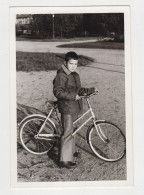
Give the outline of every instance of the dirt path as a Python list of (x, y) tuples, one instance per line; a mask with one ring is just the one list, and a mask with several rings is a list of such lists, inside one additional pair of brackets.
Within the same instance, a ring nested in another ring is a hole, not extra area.
[[(77, 53), (95, 58), (95, 62), (86, 67), (78, 67), (82, 83), (84, 87), (96, 86), (100, 92), (97, 96), (91, 98), (91, 101), (98, 119), (105, 119), (113, 121), (115, 123), (125, 131), (125, 85), (124, 62), (124, 52), (119, 50), (93, 50), (77, 49)], [(47, 155), (41, 156), (37, 156), (29, 154), (21, 148), (18, 149), (18, 181), (67, 181), (85, 181), (92, 180), (90, 181), (111, 180), (122, 180), (126, 179), (126, 158), (122, 159), (120, 162), (110, 163), (104, 162), (93, 156), (86, 142), (85, 137), (86, 128), (85, 130), (78, 135), (76, 140), (77, 148), (81, 153), (81, 157), (77, 160), (79, 165), (73, 171), (65, 169), (61, 169), (58, 167), (54, 157), (48, 157)], [(32, 72), (28, 73), (24, 72), (17, 72), (17, 101), (22, 104), (43, 110), (45, 110), (43, 106), (46, 98), (51, 99), (55, 99), (52, 92), (52, 83), (54, 76), (55, 78), (56, 71), (50, 71), (46, 72)], [(40, 45), (34, 42), (30, 43), (30, 47), (23, 42), (21, 48), (25, 51), (33, 51), (46, 52), (49, 43), (40, 43)], [(59, 48), (53, 47), (50, 52), (60, 52), (64, 53), (72, 49)], [(20, 49), (20, 44), (16, 49)]]
[[(74, 48), (58, 48), (57, 46), (59, 45), (72, 43), (76, 43), (79, 41), (67, 42), (35, 42), (21, 41), (17, 41), (16, 44), (16, 49), (17, 51), (34, 52), (42, 52), (61, 53), (65, 53), (72, 50), (78, 53), (78, 55), (84, 55), (90, 57), (92, 57), (95, 61), (96, 62), (108, 64), (114, 64), (115, 66), (124, 65), (124, 51), (122, 50), (103, 49), (98, 49)], [(97, 41), (95, 40), (90, 40), (93, 41)], [(85, 41), (80, 41), (83, 42), (87, 42)]]

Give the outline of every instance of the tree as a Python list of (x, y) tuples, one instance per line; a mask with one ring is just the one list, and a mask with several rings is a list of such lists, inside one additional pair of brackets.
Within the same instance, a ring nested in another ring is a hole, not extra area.
[(124, 14), (122, 13), (101, 13), (95, 14), (97, 13), (91, 13), (87, 14), (54, 14), (54, 18), (53, 19), (52, 14), (35, 14), (31, 15), (31, 21), (29, 25), (30, 30), (31, 30), (33, 35), (38, 35), (42, 37), (43, 38), (52, 38), (53, 36), (53, 26), (54, 24), (54, 29), (55, 37), (68, 38), (72, 37), (87, 36), (106, 36), (110, 32), (114, 32), (117, 34), (124, 34)]
[(55, 31), (57, 36), (70, 38), (70, 37), (79, 36), (82, 34), (83, 30), (83, 15), (81, 14), (56, 14), (55, 17)]
[(32, 14), (31, 29), (34, 35), (40, 35), (42, 38), (51, 37), (52, 31), (52, 15), (48, 14), (34, 14), (33, 16)]
[(124, 32), (124, 17), (123, 13), (102, 13), (98, 14), (84, 14), (84, 28), (89, 34), (89, 36), (94, 35), (99, 35), (97, 36), (104, 35), (105, 35), (109, 32), (115, 32), (119, 34), (121, 33), (122, 35)]

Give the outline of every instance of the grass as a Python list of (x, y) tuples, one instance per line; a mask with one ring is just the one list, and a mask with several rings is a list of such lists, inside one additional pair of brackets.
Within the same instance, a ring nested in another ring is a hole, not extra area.
[[(60, 68), (64, 61), (64, 55), (66, 54), (48, 53), (40, 53), (22, 52), (17, 52), (16, 55), (16, 67), (17, 71), (24, 71), (28, 72), (33, 71), (41, 71), (56, 70), (59, 68)], [(87, 56), (81, 56), (80, 54), (79, 59), (79, 65), (82, 66), (88, 65), (89, 63), (93, 61), (93, 59), (91, 58), (85, 57)]]
[(89, 48), (94, 49), (98, 48), (103, 49), (124, 49), (124, 43), (120, 43), (109, 41), (98, 41), (96, 42), (92, 42), (82, 43), (66, 44), (60, 45), (57, 47), (70, 48)]

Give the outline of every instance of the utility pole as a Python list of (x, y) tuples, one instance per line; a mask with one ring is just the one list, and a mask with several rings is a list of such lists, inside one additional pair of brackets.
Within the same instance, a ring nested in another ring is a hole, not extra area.
[(53, 20), (53, 40), (55, 38), (54, 25), (54, 14), (52, 14)]

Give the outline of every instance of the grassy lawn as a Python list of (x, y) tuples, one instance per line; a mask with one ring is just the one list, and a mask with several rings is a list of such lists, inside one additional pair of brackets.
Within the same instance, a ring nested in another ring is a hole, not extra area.
[(94, 49), (98, 48), (103, 49), (124, 49), (124, 43), (120, 43), (109, 41), (98, 41), (96, 42), (92, 42), (82, 43), (66, 44), (60, 45), (57, 47), (70, 48), (89, 48)]
[[(64, 60), (64, 55), (66, 54), (48, 53), (39, 53), (21, 52), (17, 52), (16, 55), (16, 67), (17, 71), (24, 71), (28, 72), (33, 71), (40, 71), (57, 70), (63, 64)], [(79, 65), (82, 66), (88, 65), (89, 63), (93, 61), (93, 59), (83, 56), (80, 55), (79, 58)]]

